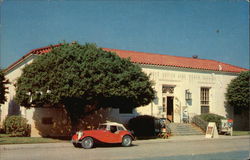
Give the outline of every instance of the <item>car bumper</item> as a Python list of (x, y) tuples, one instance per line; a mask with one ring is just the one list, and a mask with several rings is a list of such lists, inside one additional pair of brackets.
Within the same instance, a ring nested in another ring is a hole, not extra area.
[(76, 140), (72, 139), (71, 142), (72, 143), (76, 143), (74, 144), (81, 143), (79, 140)]

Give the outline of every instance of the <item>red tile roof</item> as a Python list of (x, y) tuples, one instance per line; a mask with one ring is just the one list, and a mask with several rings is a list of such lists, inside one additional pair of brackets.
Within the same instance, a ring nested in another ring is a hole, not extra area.
[[(105, 48), (103, 48), (104, 50), (114, 52), (119, 56), (122, 58), (130, 58), (130, 59), (133, 63), (146, 64), (151, 65), (166, 66), (182, 68), (196, 69), (203, 70), (210, 70), (214, 71), (231, 72), (238, 73), (242, 71), (247, 71), (247, 69), (220, 62), (219, 61), (204, 59), (199, 59), (184, 57), (175, 56), (158, 54), (141, 52), (132, 51), (115, 49)], [(7, 71), (11, 69), (33, 54), (37, 55), (47, 53), (51, 50), (51, 46), (35, 49), (32, 50), (20, 59), (8, 67), (6, 70)], [(53, 45), (53, 47), (57, 47), (61, 45), (59, 44), (55, 45)]]
[(167, 55), (158, 54), (141, 52), (131, 51), (121, 50), (115, 49), (103, 48), (104, 50), (109, 51), (116, 52), (119, 56), (123, 58), (127, 58), (130, 57), (131, 61), (136, 63), (145, 64), (157, 65), (162, 66), (166, 66), (177, 67), (194, 69), (209, 70), (217, 71), (232, 72), (236, 72), (247, 71), (247, 69), (235, 66), (217, 61), (213, 60), (203, 59), (198, 59), (186, 57), (181, 57), (177, 56)]

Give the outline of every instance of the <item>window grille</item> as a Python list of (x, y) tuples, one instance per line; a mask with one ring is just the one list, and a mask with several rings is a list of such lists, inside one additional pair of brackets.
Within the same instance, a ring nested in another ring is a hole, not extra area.
[(162, 93), (166, 93), (173, 94), (174, 92), (174, 86), (163, 85), (162, 88)]
[(200, 96), (201, 100), (200, 98), (201, 102), (201, 105), (209, 105), (209, 88), (201, 88), (201, 93), (199, 94), (201, 94)]
[(202, 115), (204, 113), (209, 113), (209, 88), (201, 88), (200, 95), (201, 110)]

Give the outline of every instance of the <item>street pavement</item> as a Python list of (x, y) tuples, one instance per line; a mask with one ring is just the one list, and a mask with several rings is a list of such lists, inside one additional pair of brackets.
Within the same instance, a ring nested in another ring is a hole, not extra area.
[(224, 157), (231, 157), (232, 160), (239, 160), (249, 158), (250, 140), (249, 136), (221, 136), (217, 139), (206, 139), (204, 135), (201, 136), (174, 136), (167, 139), (138, 140), (133, 142), (133, 146), (129, 147), (111, 146), (97, 146), (96, 148), (90, 149), (74, 148), (71, 143), (67, 141), (62, 143), (31, 144), (0, 145), (0, 160), (48, 160), (62, 159), (63, 160), (69, 159), (100, 160), (144, 160), (158, 160), (169, 159), (173, 160), (186, 159), (203, 159), (210, 160), (209, 159), (224, 160), (222, 159), (228, 160), (229, 159)]

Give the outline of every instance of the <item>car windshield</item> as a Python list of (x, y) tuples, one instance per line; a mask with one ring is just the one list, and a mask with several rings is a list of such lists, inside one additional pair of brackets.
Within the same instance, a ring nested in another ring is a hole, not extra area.
[(108, 125), (99, 125), (98, 129), (101, 130), (106, 130), (107, 126)]

